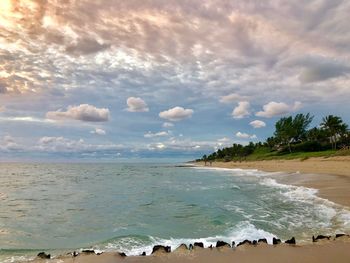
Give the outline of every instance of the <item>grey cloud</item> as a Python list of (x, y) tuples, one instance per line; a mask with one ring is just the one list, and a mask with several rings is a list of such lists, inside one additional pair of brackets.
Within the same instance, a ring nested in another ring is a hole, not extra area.
[(76, 43), (70, 45), (65, 48), (65, 51), (72, 54), (81, 55), (86, 55), (95, 53), (108, 49), (112, 45), (108, 44), (102, 44), (97, 41), (97, 40), (89, 38), (85, 38), (80, 40)]
[(304, 68), (299, 77), (300, 81), (303, 83), (308, 83), (321, 81), (325, 80), (342, 76), (350, 72), (350, 68), (341, 65), (333, 64), (318, 64), (320, 65), (315, 65), (311, 67)]

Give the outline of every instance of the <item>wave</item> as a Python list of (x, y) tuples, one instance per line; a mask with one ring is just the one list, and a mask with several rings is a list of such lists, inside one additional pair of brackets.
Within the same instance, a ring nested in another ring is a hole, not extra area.
[(118, 237), (108, 241), (105, 243), (94, 247), (103, 251), (117, 251), (126, 253), (129, 256), (142, 254), (144, 251), (148, 255), (152, 253), (153, 246), (158, 245), (170, 246), (173, 251), (178, 248), (181, 244), (185, 244), (188, 246), (197, 242), (202, 242), (205, 247), (215, 246), (217, 241), (221, 240), (230, 244), (234, 241), (236, 245), (241, 242), (247, 239), (250, 240), (257, 240), (262, 238), (266, 238), (269, 244), (272, 244), (272, 239), (277, 236), (264, 230), (258, 228), (248, 221), (242, 221), (224, 235), (219, 235), (210, 237), (196, 238), (170, 238), (166, 239), (152, 236), (132, 236)]
[(329, 200), (322, 198), (318, 196), (318, 189), (310, 188), (299, 186), (288, 185), (279, 183), (274, 179), (270, 178), (265, 178), (259, 182), (261, 183), (259, 184), (269, 187), (280, 189), (280, 194), (284, 197), (286, 201), (297, 202), (303, 205), (309, 205), (315, 211), (317, 211), (318, 215), (322, 220), (323, 224), (323, 227), (327, 228), (335, 225), (335, 221), (339, 225), (338, 229), (333, 229), (333, 233), (340, 231), (344, 229), (350, 230), (350, 211), (345, 207), (341, 205), (335, 203)]

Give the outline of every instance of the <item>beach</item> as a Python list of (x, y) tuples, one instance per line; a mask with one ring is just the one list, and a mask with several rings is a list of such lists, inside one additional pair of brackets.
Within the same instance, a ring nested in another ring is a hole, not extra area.
[[(319, 158), (311, 158), (303, 161), (298, 159), (292, 160), (271, 160), (263, 161), (241, 162), (212, 162), (211, 167), (238, 169), (255, 169), (268, 172), (285, 172), (288, 173), (272, 175), (273, 178), (282, 183), (301, 186), (318, 189), (319, 191), (318, 195), (323, 198), (330, 200), (336, 203), (350, 207), (350, 156), (345, 156), (343, 157)], [(199, 162), (195, 165), (205, 166), (204, 162)], [(209, 161), (206, 166), (210, 166)]]
[[(142, 262), (146, 263), (155, 262), (155, 263), (166, 262), (174, 263), (181, 262), (204, 263), (219, 262), (224, 263), (233, 262), (252, 263), (250, 262), (273, 263), (277, 263), (281, 262), (292, 263), (296, 262), (301, 263), (326, 263), (330, 262), (345, 263), (349, 263), (350, 253), (350, 238), (343, 237), (336, 240), (316, 242), (317, 243), (302, 246), (281, 244), (276, 246), (263, 244), (255, 245), (243, 245), (234, 249), (228, 247), (208, 249), (196, 248), (191, 251), (181, 248), (171, 253), (160, 253), (153, 255), (144, 257), (142, 256), (124, 257), (116, 253), (105, 253), (101, 255), (81, 255), (73, 258), (72, 256), (61, 256), (48, 262), (56, 263), (95, 263), (117, 263), (121, 262), (130, 263)], [(44, 259), (33, 260), (33, 263), (43, 263), (48, 261)]]
[[(192, 250), (181, 247), (169, 253), (161, 252), (146, 256), (130, 256), (126, 257), (114, 252), (107, 252), (100, 255), (82, 253), (76, 257), (69, 255), (56, 257), (48, 262), (61, 262), (65, 263), (76, 262), (96, 262), (101, 263), (124, 262), (208, 262), (311, 262), (349, 262), (350, 254), (350, 238), (346, 236), (321, 240), (317, 242), (312, 242), (311, 235), (308, 243), (292, 245), (284, 244), (275, 245), (260, 243), (257, 245), (244, 245), (233, 248), (228, 247), (218, 248), (206, 248), (204, 249), (196, 247)], [(282, 184), (299, 186), (317, 189), (317, 195), (340, 205), (350, 207), (350, 159), (347, 157), (338, 157), (336, 158), (312, 158), (304, 161), (296, 160), (286, 160), (236, 163), (232, 162), (213, 162), (210, 168), (255, 169), (270, 172), (267, 176)], [(35, 263), (47, 262), (47, 259), (34, 259)], [(197, 163), (198, 166), (203, 166), (205, 163)]]

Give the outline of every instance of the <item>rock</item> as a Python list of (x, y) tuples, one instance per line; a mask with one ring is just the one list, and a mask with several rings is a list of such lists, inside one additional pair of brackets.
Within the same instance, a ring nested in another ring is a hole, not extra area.
[(313, 236), (312, 237), (313, 242), (317, 242), (318, 240), (327, 239), (329, 240), (331, 236), (318, 235), (316, 238)]
[(286, 240), (285, 243), (288, 244), (296, 244), (296, 241), (294, 237), (293, 236), (290, 240)]
[(218, 248), (226, 246), (230, 247), (231, 246), (227, 243), (223, 241), (217, 241), (216, 246)]
[(51, 255), (49, 254), (44, 253), (46, 252), (41, 252), (37, 254), (37, 258), (38, 257), (42, 259), (50, 259), (51, 257)]
[(91, 254), (95, 254), (95, 251), (92, 249), (85, 249), (81, 251), (83, 252), (81, 253)]
[(171, 248), (172, 247), (168, 246), (157, 245), (153, 247), (152, 254), (156, 253), (157, 252), (162, 252), (169, 253), (171, 252)]
[(204, 248), (204, 244), (201, 242), (195, 242), (194, 245), (194, 247), (197, 247)]
[(76, 257), (80, 254), (78, 252), (74, 251), (72, 254), (73, 257)]
[(252, 242), (248, 240), (245, 240), (241, 242), (236, 246), (238, 247), (242, 245), (248, 244), (251, 245), (252, 243)]
[(281, 240), (276, 238), (273, 238), (273, 245), (277, 245), (281, 243)]
[(194, 248), (192, 244), (189, 245), (189, 250), (193, 250), (193, 248)]
[(259, 238), (258, 243), (266, 243), (267, 245), (267, 242), (268, 244), (267, 239), (263, 238), (264, 239), (260, 239)]
[(253, 240), (252, 244), (255, 245), (259, 244), (258, 243), (257, 240)]
[(146, 252), (144, 252), (140, 255), (142, 256), (146, 256)]
[(123, 252), (119, 252), (119, 254), (118, 252), (119, 256), (123, 257), (127, 257), (127, 255)]
[(350, 237), (349, 235), (343, 234), (336, 234), (335, 238), (339, 238), (345, 236)]
[(236, 247), (235, 246), (235, 241), (232, 241), (232, 248)]
[(213, 245), (210, 245), (209, 248), (212, 249), (213, 247)]

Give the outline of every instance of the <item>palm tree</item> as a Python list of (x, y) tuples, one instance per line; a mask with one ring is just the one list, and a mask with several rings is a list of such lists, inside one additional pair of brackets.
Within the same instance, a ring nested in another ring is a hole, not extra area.
[(332, 149), (336, 149), (337, 145), (338, 137), (342, 136), (346, 133), (348, 128), (347, 124), (345, 124), (341, 118), (337, 116), (330, 115), (325, 117), (324, 117), (321, 124), (321, 128), (325, 130), (328, 134), (330, 136), (330, 140), (332, 145)]

